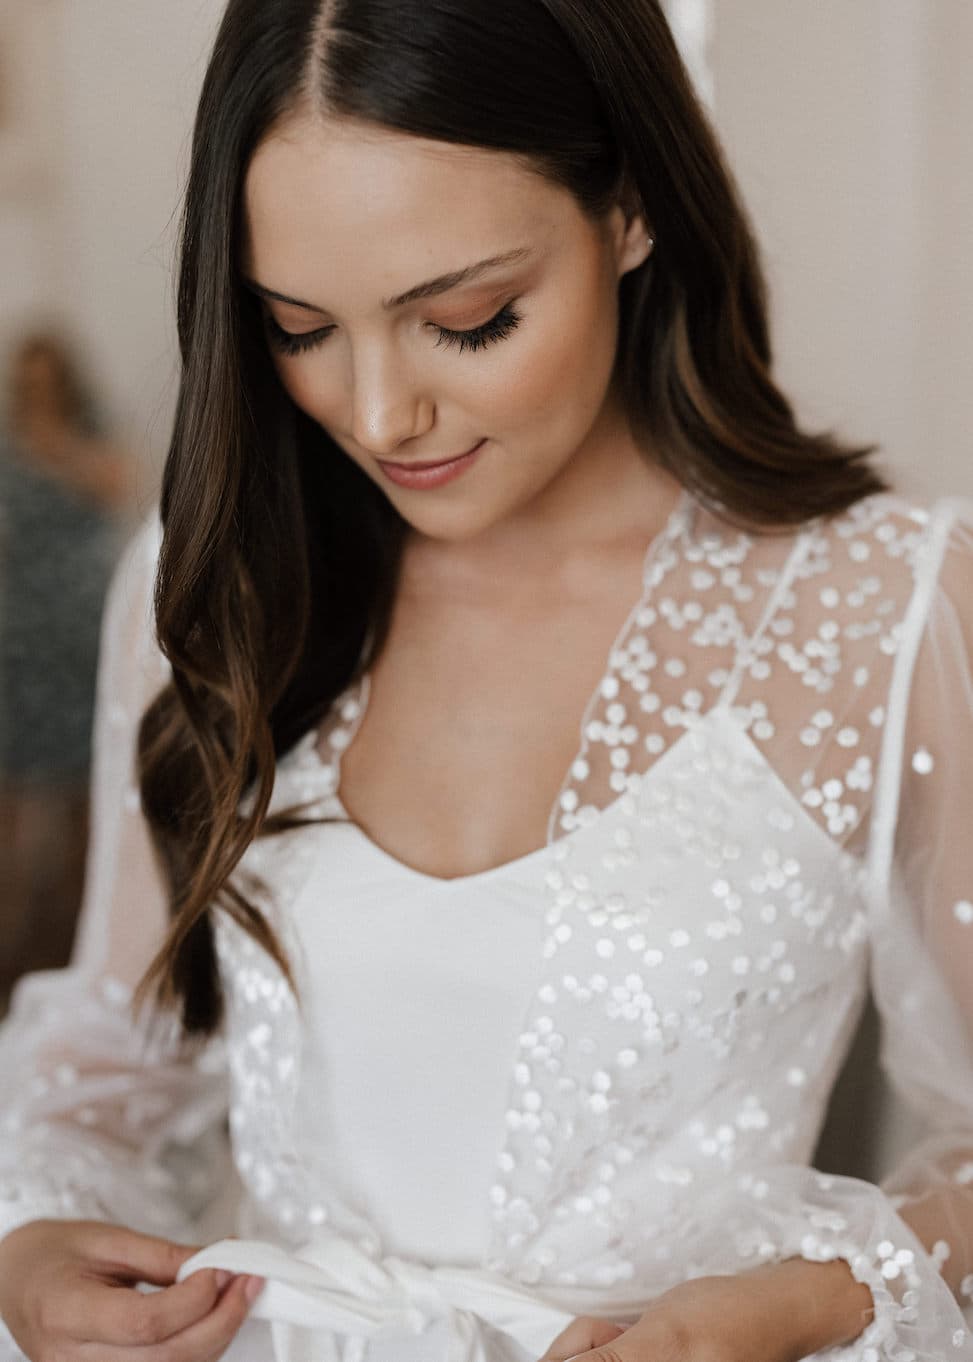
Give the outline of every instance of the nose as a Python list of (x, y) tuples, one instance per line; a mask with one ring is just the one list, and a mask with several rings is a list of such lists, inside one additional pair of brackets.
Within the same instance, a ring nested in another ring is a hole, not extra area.
[(432, 427), (435, 419), (435, 406), (403, 362), (390, 350), (384, 350), (356, 357), (353, 379), (352, 435), (359, 447), (380, 458), (389, 458), (406, 442), (424, 434)]

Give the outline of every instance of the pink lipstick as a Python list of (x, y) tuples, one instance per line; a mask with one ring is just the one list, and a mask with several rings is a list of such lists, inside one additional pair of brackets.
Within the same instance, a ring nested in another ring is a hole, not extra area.
[(377, 460), (387, 478), (398, 486), (415, 490), (430, 490), (444, 486), (462, 475), (476, 460), (486, 442), (483, 438), (475, 447), (464, 454), (444, 461), (434, 462), (399, 463)]

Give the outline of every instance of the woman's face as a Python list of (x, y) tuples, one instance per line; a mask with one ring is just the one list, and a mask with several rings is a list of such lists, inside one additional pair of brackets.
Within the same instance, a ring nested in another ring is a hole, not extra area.
[(264, 298), (270, 349), (284, 386), (296, 404), (329, 433), (421, 534), (448, 540), (468, 538), (514, 515), (550, 489), (573, 461), (587, 456), (613, 415), (610, 391), (616, 353), (618, 278), (644, 261), (651, 249), (643, 222), (627, 222), (620, 208), (594, 223), (568, 192), (525, 167), (511, 155), (429, 141), (366, 125), (307, 117), (284, 124), (258, 148), (246, 180), (244, 275)]

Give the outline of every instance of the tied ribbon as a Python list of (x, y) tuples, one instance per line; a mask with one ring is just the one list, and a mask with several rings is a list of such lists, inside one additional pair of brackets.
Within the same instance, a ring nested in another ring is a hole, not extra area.
[(447, 1321), (447, 1362), (534, 1362), (575, 1316), (539, 1298), (526, 1287), (489, 1271), (445, 1266), (430, 1267), (395, 1256), (376, 1261), (346, 1239), (324, 1234), (294, 1252), (265, 1241), (226, 1239), (203, 1249), (180, 1267), (178, 1281), (204, 1268), (261, 1276), (267, 1282), (251, 1312), (251, 1318), (270, 1322), (276, 1362), (324, 1362), (325, 1356), (337, 1356), (331, 1335), (338, 1333), (372, 1339), (395, 1333), (421, 1333), (435, 1320)]

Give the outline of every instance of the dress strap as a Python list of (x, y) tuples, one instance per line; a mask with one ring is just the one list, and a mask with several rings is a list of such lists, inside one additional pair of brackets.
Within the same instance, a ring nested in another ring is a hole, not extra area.
[(818, 525), (816, 521), (812, 526), (797, 536), (784, 564), (770, 593), (760, 619), (755, 629), (737, 647), (734, 665), (718, 702), (719, 707), (731, 708), (736, 700), (744, 677), (756, 653), (758, 646), (772, 624), (793, 585), (795, 578), (812, 542)]

